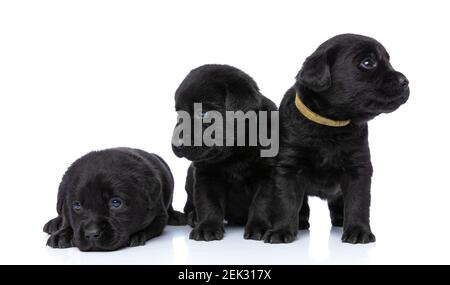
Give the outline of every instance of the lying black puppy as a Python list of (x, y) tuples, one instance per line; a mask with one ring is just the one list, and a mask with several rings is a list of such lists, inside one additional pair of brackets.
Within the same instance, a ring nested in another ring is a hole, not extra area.
[(64, 175), (58, 191), (57, 207), (58, 217), (49, 221), (44, 227), (44, 232), (51, 234), (46, 245), (55, 248), (65, 248), (75, 246), (84, 251), (105, 251), (114, 250), (127, 246), (135, 246), (144, 245), (146, 241), (161, 234), (166, 224), (180, 225), (185, 224), (184, 215), (173, 210), (171, 205), (174, 184), (172, 175), (168, 166), (159, 156), (136, 149), (124, 148), (117, 148), (89, 153), (76, 161), (70, 166)]
[[(309, 208), (307, 202), (307, 194), (327, 199), (333, 226), (344, 226), (342, 241), (350, 243), (367, 243), (376, 241), (369, 224), (370, 193), (372, 170), (368, 140), (368, 129), (367, 122), (379, 114), (392, 112), (408, 100), (409, 94), (408, 79), (402, 74), (394, 70), (389, 61), (389, 55), (381, 44), (374, 39), (359, 35), (345, 34), (332, 38), (324, 43), (306, 60), (297, 76), (295, 85), (287, 91), (280, 105), (280, 150), (274, 171), (275, 191), (271, 201), (263, 200), (261, 206), (270, 203), (273, 210), (270, 230), (264, 229), (259, 232), (249, 234), (247, 238), (264, 240), (271, 243), (285, 243), (293, 241), (299, 229), (309, 229)], [(260, 216), (260, 224), (268, 223), (268, 217)]]
[[(173, 151), (179, 157), (184, 157), (193, 162), (188, 170), (186, 185), (188, 199), (184, 209), (189, 224), (194, 227), (190, 235), (190, 239), (210, 241), (222, 239), (224, 234), (224, 219), (229, 224), (242, 225), (246, 224), (250, 206), (256, 192), (263, 186), (267, 184), (271, 169), (265, 162), (266, 159), (261, 157), (261, 146), (230, 146), (225, 143), (227, 133), (223, 138), (223, 146), (187, 145), (173, 145)], [(277, 110), (275, 104), (261, 94), (256, 83), (245, 73), (233, 67), (224, 65), (204, 65), (191, 71), (180, 85), (175, 94), (176, 110), (188, 112), (191, 118), (199, 118), (206, 117), (213, 111), (218, 111), (225, 119), (227, 111), (272, 111)], [(194, 103), (202, 103), (202, 114), (194, 114)], [(203, 122), (201, 126), (203, 131), (210, 125)], [(181, 124), (179, 120), (176, 128)]]

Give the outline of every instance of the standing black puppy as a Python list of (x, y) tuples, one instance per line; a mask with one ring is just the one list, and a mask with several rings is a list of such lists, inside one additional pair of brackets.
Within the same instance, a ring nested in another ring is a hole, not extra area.
[[(203, 144), (199, 146), (173, 145), (173, 151), (179, 157), (185, 157), (193, 162), (188, 170), (186, 185), (188, 197), (184, 210), (188, 217), (188, 223), (194, 227), (190, 235), (190, 239), (209, 241), (222, 239), (224, 234), (224, 220), (231, 224), (242, 225), (246, 224), (250, 206), (256, 192), (267, 184), (271, 169), (266, 163), (266, 159), (261, 157), (261, 146), (226, 146), (225, 139), (228, 134), (223, 134), (223, 146), (207, 146)], [(272, 111), (277, 110), (275, 104), (261, 94), (256, 83), (248, 75), (236, 68), (225, 65), (204, 65), (191, 71), (180, 85), (175, 94), (176, 110), (187, 112), (193, 120), (208, 117), (212, 111), (219, 112), (224, 119), (227, 111), (255, 111), (258, 117), (258, 111)], [(202, 103), (202, 113), (194, 114), (194, 103)], [(201, 126), (203, 132), (210, 124), (203, 122)]]
[(44, 232), (50, 234), (47, 245), (54, 248), (65, 248), (75, 246), (84, 251), (106, 251), (118, 249), (122, 247), (144, 245), (146, 241), (161, 234), (167, 223), (175, 225), (185, 224), (184, 215), (173, 210), (171, 205), (174, 184), (172, 175), (168, 166), (159, 156), (136, 149), (124, 148), (117, 148), (89, 153), (74, 162), (68, 169), (64, 175), (58, 191), (57, 207), (58, 217), (49, 221), (44, 227)]
[[(307, 195), (318, 196), (328, 201), (332, 225), (344, 227), (342, 241), (350, 243), (367, 243), (375, 241), (369, 222), (370, 193), (372, 170), (368, 140), (368, 129), (367, 122), (379, 114), (392, 112), (408, 100), (409, 94), (408, 79), (402, 74), (394, 70), (389, 61), (389, 55), (382, 45), (374, 39), (359, 35), (343, 34), (332, 38), (324, 43), (306, 60), (297, 76), (295, 85), (287, 91), (280, 105), (280, 151), (274, 171), (274, 194), (271, 201), (262, 201), (272, 205), (271, 230), (264, 229), (259, 232), (249, 228), (250, 234), (247, 238), (264, 240), (271, 243), (285, 243), (293, 241), (299, 228), (308, 229), (309, 209), (307, 202)], [(268, 217), (256, 217), (264, 222)]]

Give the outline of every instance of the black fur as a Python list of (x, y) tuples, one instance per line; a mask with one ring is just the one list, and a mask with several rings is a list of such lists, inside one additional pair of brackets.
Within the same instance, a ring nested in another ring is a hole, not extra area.
[[(185, 146), (177, 147), (173, 146), (174, 153), (180, 157), (184, 157), (192, 161), (186, 180), (186, 187), (188, 198), (185, 208), (185, 213), (188, 217), (188, 223), (194, 227), (190, 235), (190, 239), (210, 241), (222, 239), (224, 234), (224, 219), (230, 224), (245, 225), (254, 195), (262, 186), (266, 185), (271, 169), (260, 155), (260, 147), (216, 146), (211, 147), (201, 146)], [(255, 82), (245, 73), (233, 67), (224, 65), (205, 65), (191, 71), (181, 84), (175, 94), (176, 110), (183, 110), (189, 112), (193, 118), (193, 104), (201, 102), (204, 108), (219, 111), (225, 119), (225, 111), (257, 111), (262, 110), (271, 111), (276, 110), (275, 104), (261, 94)]]
[[(265, 189), (266, 198), (258, 198), (260, 208), (272, 207), (272, 215), (257, 215), (250, 223), (266, 225), (263, 229), (253, 227), (247, 228), (245, 237), (272, 243), (285, 243), (293, 241), (299, 229), (308, 229), (309, 208), (307, 202), (307, 195), (317, 196), (328, 201), (332, 226), (343, 226), (342, 241), (352, 243), (367, 243), (376, 241), (369, 224), (370, 191), (372, 170), (368, 140), (368, 129), (367, 122), (379, 114), (392, 112), (408, 100), (409, 94), (408, 82), (405, 76), (393, 69), (389, 61), (389, 56), (383, 46), (374, 39), (358, 35), (344, 34), (332, 38), (324, 43), (306, 60), (296, 78), (295, 85), (287, 91), (280, 105), (280, 150), (274, 170), (273, 187)], [(297, 109), (294, 102), (297, 91), (307, 107), (320, 115), (337, 120), (351, 120), (351, 124), (344, 127), (333, 127), (320, 125), (305, 118)], [(370, 70), (363, 68), (362, 60), (369, 57), (377, 62), (377, 67)]]
[[(184, 215), (173, 210), (171, 205), (174, 183), (172, 175), (168, 166), (159, 156), (136, 149), (124, 148), (116, 148), (88, 153), (76, 161), (70, 166), (64, 175), (58, 191), (57, 207), (58, 217), (49, 221), (44, 227), (44, 232), (50, 234), (47, 245), (54, 248), (65, 248), (75, 246), (84, 251), (105, 251), (114, 250), (127, 246), (133, 246), (144, 245), (146, 241), (161, 234), (167, 223), (180, 225), (186, 224)], [(113, 208), (110, 204), (113, 198), (118, 198), (123, 202), (119, 209)], [(74, 209), (73, 204), (76, 200), (81, 204), (80, 209)]]

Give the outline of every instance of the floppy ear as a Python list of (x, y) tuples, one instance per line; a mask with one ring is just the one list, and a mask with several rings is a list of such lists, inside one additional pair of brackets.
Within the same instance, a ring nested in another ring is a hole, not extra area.
[(251, 110), (255, 110), (255, 111), (259, 110), (262, 103), (262, 97), (257, 89), (250, 86), (230, 84), (227, 84), (225, 90), (226, 88), (226, 95), (225, 102), (226, 110), (232, 111), (236, 111), (240, 110), (244, 112)]
[(329, 65), (327, 57), (327, 53), (323, 50), (318, 50), (307, 58), (298, 74), (297, 73), (296, 79), (299, 83), (304, 85), (313, 91), (318, 92), (324, 91), (328, 89), (331, 85), (331, 77)]
[[(147, 199), (147, 203), (149, 203), (149, 205), (157, 205), (159, 200), (163, 199), (163, 182), (158, 178), (154, 176), (152, 177), (146, 177), (144, 182), (143, 189)], [(151, 189), (151, 191), (150, 192), (147, 190)]]
[(66, 203), (66, 199), (69, 192), (74, 190), (75, 186), (75, 182), (71, 175), (69, 173), (70, 169), (71, 171), (72, 165), (66, 172), (63, 176), (63, 177), (59, 185), (57, 197), (57, 212), (59, 216), (65, 216), (64, 213), (64, 208)]

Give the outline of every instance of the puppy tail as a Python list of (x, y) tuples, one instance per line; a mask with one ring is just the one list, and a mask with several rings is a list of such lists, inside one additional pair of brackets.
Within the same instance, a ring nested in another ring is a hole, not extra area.
[(178, 226), (187, 225), (187, 219), (185, 214), (178, 211), (175, 211), (171, 205), (168, 210), (169, 219), (168, 220), (168, 225), (173, 225)]

